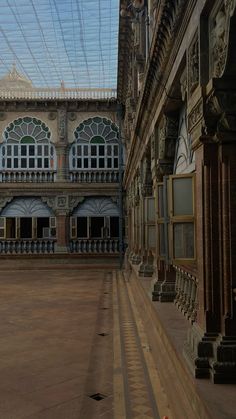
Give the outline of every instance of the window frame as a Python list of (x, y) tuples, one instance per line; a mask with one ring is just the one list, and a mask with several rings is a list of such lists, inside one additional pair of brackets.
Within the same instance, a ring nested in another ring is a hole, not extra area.
[[(169, 191), (168, 195), (169, 199), (169, 213), (170, 217), (169, 234), (170, 239), (169, 240), (170, 253), (173, 264), (179, 264), (192, 263), (196, 261), (196, 224), (195, 220), (196, 216), (195, 199), (195, 173), (186, 173), (184, 174), (177, 174), (169, 176)], [(181, 179), (192, 178), (192, 203), (193, 215), (186, 214), (188, 215), (174, 215), (174, 195), (173, 197), (174, 192), (173, 181), (176, 179)], [(193, 242), (193, 250), (194, 254), (192, 258), (190, 258), (182, 257), (184, 258), (176, 257), (175, 256), (174, 228), (176, 224), (186, 224), (189, 223), (193, 224), (193, 235), (194, 233)]]

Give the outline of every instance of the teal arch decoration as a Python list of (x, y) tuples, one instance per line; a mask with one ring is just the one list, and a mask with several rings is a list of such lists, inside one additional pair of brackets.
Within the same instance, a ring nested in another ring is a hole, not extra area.
[(39, 119), (32, 117), (27, 116), (25, 117), (16, 119), (7, 126), (4, 132), (3, 136), (5, 141), (9, 143), (30, 143), (30, 138), (36, 142), (46, 142), (50, 141), (51, 136), (51, 132), (44, 122)]

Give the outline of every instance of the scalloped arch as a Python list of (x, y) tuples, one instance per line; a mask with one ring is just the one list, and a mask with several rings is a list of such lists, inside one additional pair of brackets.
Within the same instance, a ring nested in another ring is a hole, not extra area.
[(49, 217), (53, 216), (53, 211), (44, 203), (38, 198), (32, 198), (26, 197), (28, 198), (15, 198), (9, 203), (5, 207), (1, 212), (1, 216), (12, 217)]
[(8, 124), (4, 131), (3, 136), (3, 140), (6, 142), (17, 143), (21, 143), (22, 138), (27, 137), (31, 137), (37, 142), (49, 142), (51, 138), (51, 133), (48, 126), (41, 120), (34, 117), (27, 116), (21, 117), (16, 119)]
[(117, 205), (113, 202), (111, 198), (103, 197), (104, 198), (93, 197), (89, 197), (74, 210), (73, 215), (74, 216), (97, 216), (95, 217), (104, 216), (119, 216), (119, 209)]
[(89, 118), (80, 123), (80, 125), (75, 129), (74, 134), (74, 138), (76, 142), (89, 143), (91, 139), (98, 136), (103, 138), (105, 142), (113, 143), (117, 143), (118, 139), (119, 131), (117, 125), (109, 119), (102, 117), (92, 117), (94, 118)]

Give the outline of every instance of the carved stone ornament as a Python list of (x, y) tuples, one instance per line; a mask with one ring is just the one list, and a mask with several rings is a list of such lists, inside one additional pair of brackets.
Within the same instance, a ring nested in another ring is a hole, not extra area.
[(0, 210), (1, 210), (9, 203), (13, 200), (13, 197), (1, 197), (0, 200)]
[(56, 112), (49, 112), (48, 115), (48, 119), (51, 120), (55, 120), (57, 116)]
[(61, 141), (65, 140), (67, 131), (67, 114), (66, 110), (62, 109), (58, 111), (58, 136), (60, 141)]
[(41, 200), (48, 205), (48, 207), (54, 210), (56, 209), (56, 197), (42, 197)]
[(187, 71), (186, 68), (180, 78), (181, 94), (183, 102), (184, 101), (185, 101), (187, 94)]
[(171, 161), (174, 157), (175, 149), (175, 143), (178, 136), (178, 125), (179, 123), (178, 118), (174, 117), (164, 116), (162, 120), (160, 129), (159, 130), (159, 136), (158, 140), (159, 144), (158, 159), (161, 160), (167, 160), (171, 159)]
[(70, 112), (68, 116), (69, 120), (71, 121), (75, 121), (77, 118), (77, 113), (75, 112)]
[(0, 121), (4, 121), (6, 118), (6, 114), (4, 112), (0, 112)]
[(194, 41), (192, 43), (189, 48), (188, 55), (188, 90), (190, 95), (191, 95), (199, 83), (199, 46), (198, 37), (195, 37)]
[(236, 0), (224, 0), (223, 5), (221, 1), (221, 6), (216, 13), (212, 18), (210, 22), (210, 44), (211, 70), (211, 74), (213, 78), (219, 78), (223, 75), (225, 68), (227, 60), (229, 40), (230, 20), (235, 10), (236, 4)]

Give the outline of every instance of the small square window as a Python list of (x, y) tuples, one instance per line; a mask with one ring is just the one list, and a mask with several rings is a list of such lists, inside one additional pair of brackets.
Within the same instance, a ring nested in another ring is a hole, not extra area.
[(97, 168), (97, 159), (92, 158), (91, 161), (91, 168)]
[(27, 159), (26, 158), (22, 158), (21, 161), (21, 168), (27, 168)]
[(29, 168), (34, 168), (35, 167), (35, 163), (34, 158), (29, 158)]
[(48, 158), (44, 158), (44, 168), (49, 168), (49, 159)]
[(84, 168), (88, 168), (88, 158), (85, 158), (84, 161)]

